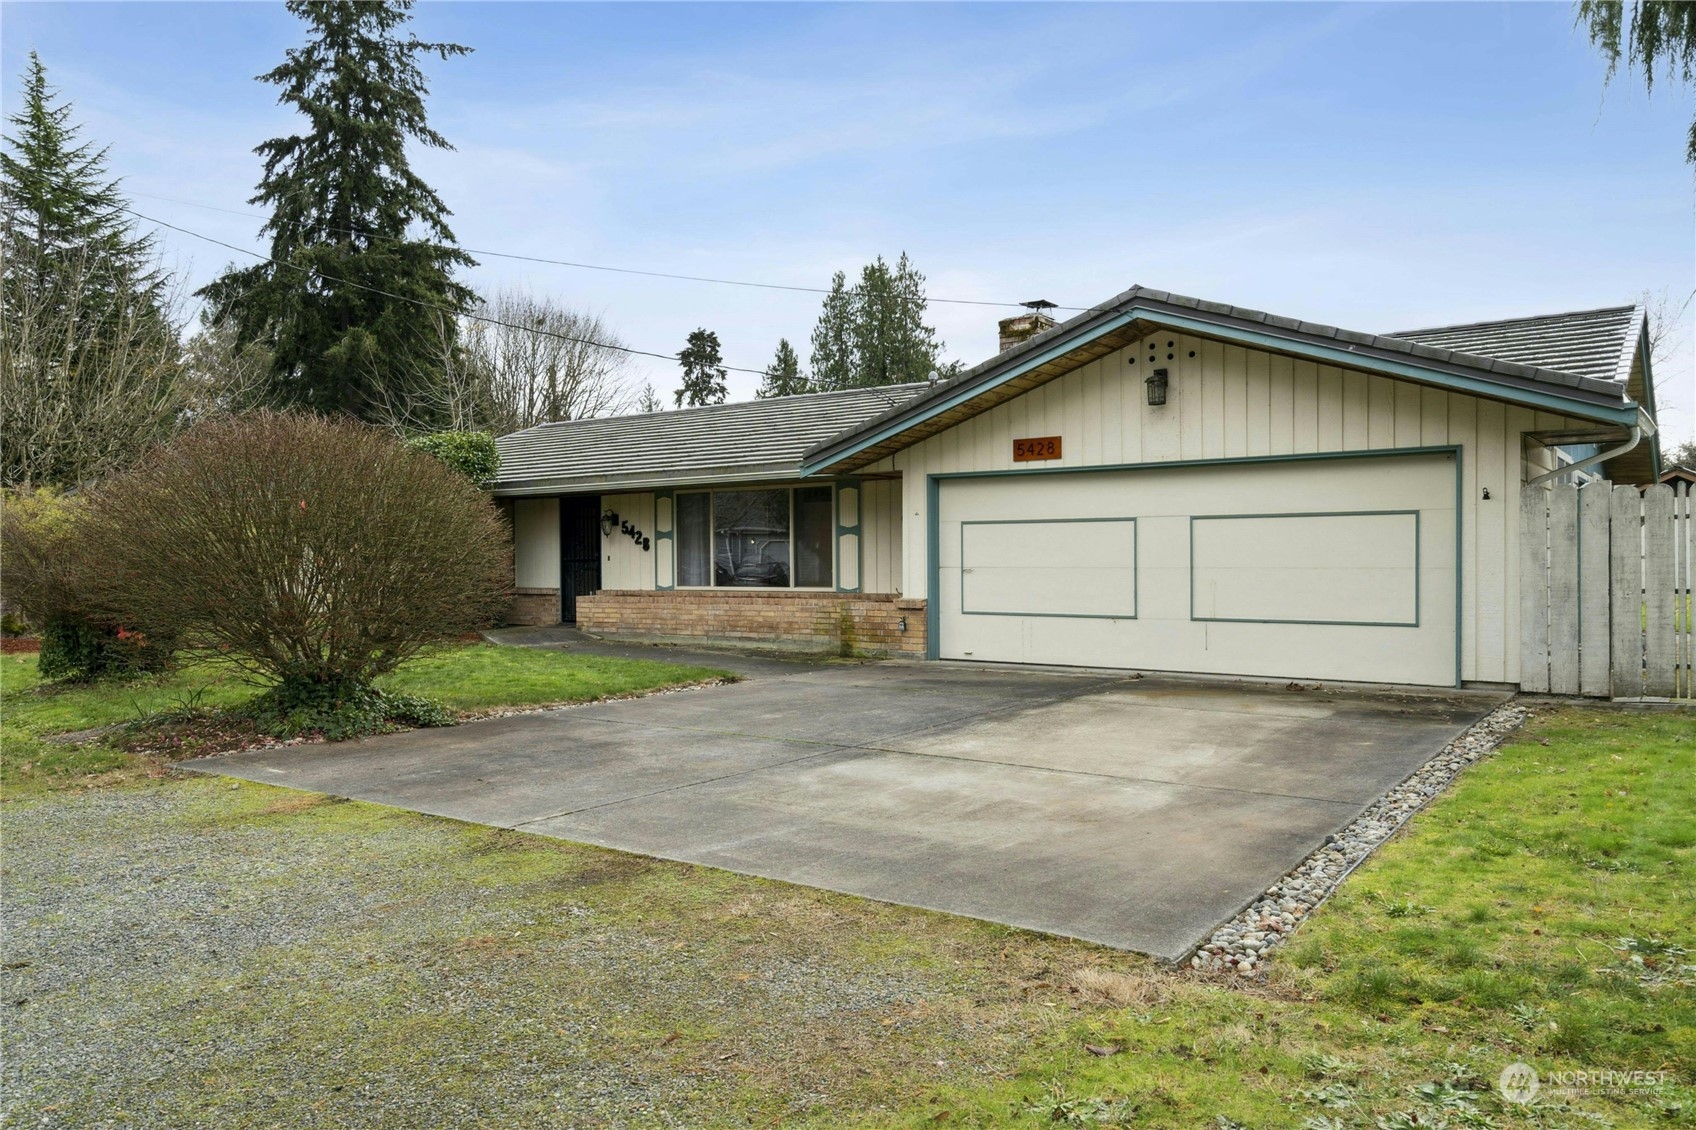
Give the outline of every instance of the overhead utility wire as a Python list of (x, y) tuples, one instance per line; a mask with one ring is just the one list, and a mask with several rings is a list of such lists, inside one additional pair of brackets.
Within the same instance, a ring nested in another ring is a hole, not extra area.
[[(830, 288), (697, 276), (595, 264), (467, 247), (461, 249), (468, 254), (606, 272), (713, 284), (817, 294), (831, 294)], [(156, 194), (135, 192), (134, 195), (251, 218), (266, 219), (264, 215)], [(926, 296), (921, 302), (1010, 308), (1027, 307), (1029, 303), (933, 297)], [(328, 227), (327, 230), (371, 239), (406, 242), (395, 237), (385, 237), (343, 228)], [(1089, 308), (1073, 306), (1055, 306), (1050, 308), (1071, 311), (1082, 311)]]
[[(450, 307), (390, 292), (378, 288), (328, 275), (316, 269), (282, 261), (155, 218), (126, 207), (121, 209), (137, 218), (263, 261), (281, 267), (286, 267), (327, 281), (458, 317), (573, 343), (674, 362), (678, 360), (677, 355), (643, 350), (572, 336), (530, 326), (526, 326), (483, 315), (455, 310)], [(725, 370), (764, 376), (764, 370), (727, 365), (720, 365)]]

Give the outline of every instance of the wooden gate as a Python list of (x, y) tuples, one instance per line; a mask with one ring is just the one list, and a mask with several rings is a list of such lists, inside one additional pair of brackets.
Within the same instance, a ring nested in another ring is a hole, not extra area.
[(1696, 641), (1692, 630), (1693, 530), (1696, 526), (1689, 484), (1657, 485), (1644, 490), (1600, 481), (1581, 486), (1559, 485), (1522, 490), (1521, 561), (1522, 690), (1529, 692), (1635, 699), (1692, 699)]

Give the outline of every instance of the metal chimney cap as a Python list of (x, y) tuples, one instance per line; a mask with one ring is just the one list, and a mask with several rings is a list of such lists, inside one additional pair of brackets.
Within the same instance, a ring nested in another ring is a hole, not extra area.
[(1052, 302), (1045, 299), (1039, 299), (1021, 302), (1020, 305), (1037, 312), (1057, 308), (1058, 304)]

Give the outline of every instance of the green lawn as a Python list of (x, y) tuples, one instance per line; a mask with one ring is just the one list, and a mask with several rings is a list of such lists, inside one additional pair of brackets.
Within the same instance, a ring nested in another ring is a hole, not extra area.
[[(332, 1109), (346, 1125), (1085, 1126), (1302, 1128), (1696, 1126), (1696, 717), (1562, 709), (1546, 712), (1499, 754), (1480, 763), (1355, 874), (1270, 962), (1270, 980), (1244, 985), (1197, 976), (1087, 944), (757, 879), (271, 788), (195, 778), (41, 794), (7, 806), (8, 962), (56, 963), (51, 939), (90, 921), (89, 943), (64, 947), (87, 971), (58, 968), (8, 1028), (6, 1054), (35, 1088), (14, 1101), (19, 1124), (127, 1109), (140, 1124), (309, 1125)], [(1504, 1103), (1491, 1084), (1514, 1061), (1530, 1063), (1552, 1087), (1560, 1071), (1667, 1071), (1670, 1083), (1565, 1094), (1548, 1089), (1531, 1108)], [(217, 947), (217, 969), (101, 960), (100, 923), (116, 921), (192, 952)], [(123, 1033), (146, 1029), (150, 1055), (135, 1058)], [(34, 993), (27, 968), (6, 984), (22, 1000)], [(187, 911), (215, 894), (217, 913)], [(153, 1057), (182, 1067), (160, 1078)]]
[[(176, 712), (237, 706), (260, 692), (227, 669), (208, 664), (189, 664), (159, 677), (65, 685), (41, 684), (34, 654), (0, 655), (0, 777), (8, 793), (80, 781), (92, 775), (157, 769), (119, 749), (112, 737), (71, 745), (43, 741), (46, 736), (150, 719)], [(384, 689), (434, 698), (454, 710), (473, 714), (500, 708), (590, 701), (726, 677), (724, 672), (656, 661), (617, 659), (478, 643), (437, 649), (410, 662), (380, 682)]]

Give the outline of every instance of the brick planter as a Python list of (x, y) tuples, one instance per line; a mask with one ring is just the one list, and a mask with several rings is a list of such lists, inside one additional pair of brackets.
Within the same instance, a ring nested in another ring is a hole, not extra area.
[(560, 619), (560, 594), (558, 588), (515, 588), (513, 592), (513, 600), (505, 619), (506, 624), (517, 626), (533, 626), (557, 624)]
[(678, 641), (714, 641), (759, 644), (810, 651), (924, 656), (926, 648), (925, 601), (904, 599), (896, 594), (842, 594), (763, 590), (723, 590), (643, 591), (611, 590), (577, 598), (578, 627), (599, 635)]

